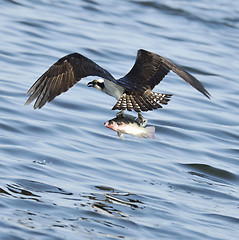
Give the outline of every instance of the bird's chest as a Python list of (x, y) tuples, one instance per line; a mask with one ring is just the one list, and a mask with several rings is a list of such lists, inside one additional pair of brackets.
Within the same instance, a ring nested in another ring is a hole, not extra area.
[(104, 79), (104, 84), (108, 94), (112, 96), (118, 100), (124, 92), (124, 88), (106, 79)]

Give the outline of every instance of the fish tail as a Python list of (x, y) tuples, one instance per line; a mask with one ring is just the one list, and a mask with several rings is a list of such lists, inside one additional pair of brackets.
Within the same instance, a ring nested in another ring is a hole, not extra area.
[(155, 132), (155, 127), (153, 126), (148, 126), (150, 127), (146, 127), (145, 129), (147, 137), (149, 137), (155, 139), (155, 134), (154, 136)]

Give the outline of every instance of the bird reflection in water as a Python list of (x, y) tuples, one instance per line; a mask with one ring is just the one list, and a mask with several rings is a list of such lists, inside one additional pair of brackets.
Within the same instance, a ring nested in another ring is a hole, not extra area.
[[(140, 197), (132, 193), (119, 191), (113, 188), (104, 186), (96, 186), (96, 188), (102, 191), (106, 191), (107, 192), (102, 195), (97, 195), (97, 194), (92, 197), (93, 192), (92, 195), (87, 197), (92, 200), (94, 199), (94, 203), (92, 205), (93, 209), (97, 212), (108, 216), (113, 216), (128, 217), (128, 207), (132, 208), (130, 209), (135, 209), (141, 207), (144, 203), (138, 199)], [(123, 207), (118, 207), (121, 206)]]

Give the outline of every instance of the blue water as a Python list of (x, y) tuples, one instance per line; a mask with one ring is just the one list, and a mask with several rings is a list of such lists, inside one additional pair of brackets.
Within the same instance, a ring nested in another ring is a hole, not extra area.
[[(111, 239), (142, 240), (155, 239), (234, 240), (239, 238), (239, 104), (238, 91), (239, 59), (238, 55), (239, 43), (239, 2), (222, 0), (205, 1), (173, 0), (166, 1), (114, 0), (99, 1), (39, 0), (2, 0), (0, 11), (0, 70), (0, 240), (45, 239)], [(210, 101), (171, 72), (154, 91), (174, 94), (169, 104), (162, 109), (145, 113), (150, 125), (156, 126), (155, 139), (139, 139), (127, 134), (123, 142), (114, 131), (104, 127), (104, 122), (114, 117), (116, 112), (110, 110), (115, 103), (114, 99), (86, 86), (87, 81), (95, 78), (85, 79), (40, 110), (33, 110), (32, 105), (24, 106), (27, 91), (37, 78), (62, 56), (72, 52), (78, 52), (95, 61), (117, 78), (124, 76), (133, 66), (137, 51), (140, 47), (171, 59), (200, 80), (212, 96)]]

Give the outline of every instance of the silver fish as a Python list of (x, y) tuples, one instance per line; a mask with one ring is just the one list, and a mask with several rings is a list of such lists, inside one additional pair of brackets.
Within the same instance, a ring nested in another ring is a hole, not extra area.
[(108, 128), (111, 129), (117, 132), (118, 136), (123, 140), (124, 140), (124, 133), (133, 135), (133, 136), (141, 138), (145, 138), (150, 137), (154, 139), (155, 138), (154, 134), (155, 132), (155, 128), (156, 127), (152, 126), (145, 127), (146, 123), (145, 124), (141, 124), (138, 118), (137, 118), (133, 116), (124, 114), (125, 115), (120, 115), (110, 120), (103, 124)]

